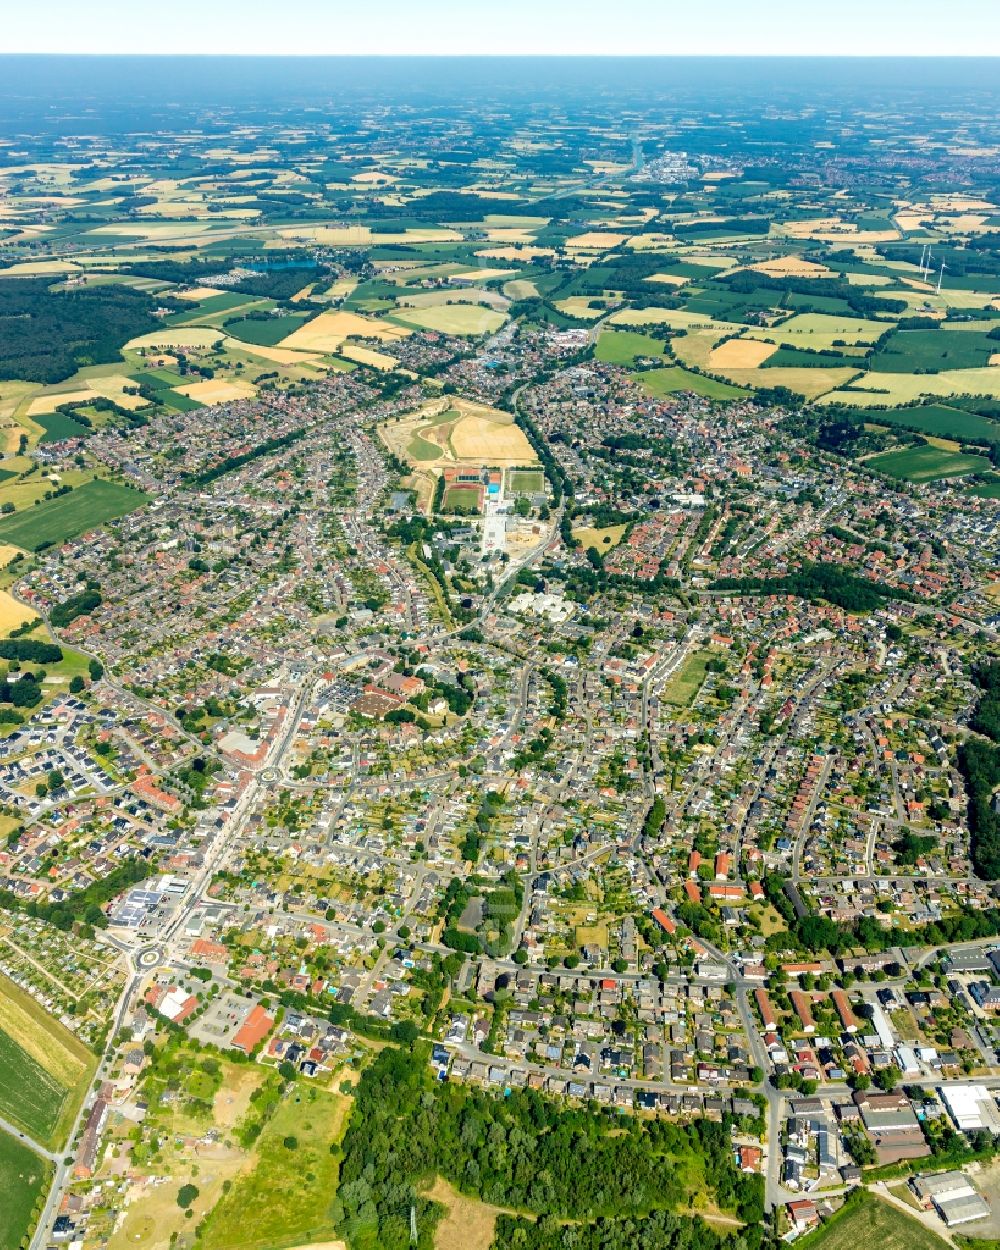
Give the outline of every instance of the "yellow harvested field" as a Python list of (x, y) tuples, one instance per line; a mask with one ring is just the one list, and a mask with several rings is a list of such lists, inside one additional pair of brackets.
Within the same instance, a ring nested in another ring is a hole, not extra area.
[(347, 358), (383, 371), (392, 371), (398, 364), (396, 359), (389, 355), (375, 351), (353, 343), (345, 343), (340, 350), (340, 354)]
[(320, 363), (322, 359), (321, 355), (278, 347), (270, 347), (247, 343), (228, 337), (224, 341), (225, 349), (275, 363), (287, 365), (308, 365)]
[(170, 292), (174, 297), (183, 300), (198, 302), (208, 298), (219, 296), (228, 293), (224, 289), (207, 286), (198, 286), (187, 289)]
[(686, 285), (691, 279), (680, 275), (663, 272), (648, 276), (645, 281), (657, 283), (674, 287), (680, 287)]
[(509, 268), (480, 268), (454, 274), (453, 279), (469, 282), (477, 282), (508, 278), (513, 276), (519, 271)]
[(70, 261), (62, 260), (48, 260), (44, 261), (29, 261), (17, 263), (3, 270), (1, 275), (5, 278), (12, 277), (69, 273), (78, 271), (80, 266)]
[(478, 416), (467, 416), (458, 422), (452, 432), (450, 441), (457, 458), (501, 466), (507, 464), (517, 465), (535, 462), (535, 455), (526, 437), (519, 427), (512, 422), (504, 424)]
[(373, 235), (368, 226), (317, 226), (281, 229), (278, 233), (281, 240), (309, 240), (330, 246), (367, 245), (373, 242), (384, 245), (429, 242), (459, 241), (462, 237), (459, 232), (445, 228), (419, 228), (398, 233)]
[(358, 279), (348, 277), (338, 279), (321, 294), (325, 297), (342, 300), (351, 294), (358, 285)]
[(135, 388), (137, 384), (131, 379), (122, 375), (110, 375), (89, 379), (79, 379), (76, 389), (66, 391), (53, 390), (33, 398), (28, 406), (26, 414), (29, 418), (35, 415), (54, 412), (60, 405), (71, 403), (88, 403), (98, 396), (104, 397), (131, 411), (147, 406), (148, 401), (138, 394), (125, 394), (125, 388)]
[(676, 329), (693, 330), (718, 330), (722, 332), (738, 332), (746, 328), (738, 324), (716, 320), (705, 314), (697, 313), (682, 309), (672, 309), (650, 307), (641, 309), (633, 308), (623, 309), (609, 317), (610, 324), (631, 326), (648, 324), (653, 325), (663, 324)]
[(727, 340), (714, 348), (708, 358), (709, 368), (744, 369), (756, 369), (766, 360), (778, 350), (776, 345), (751, 339), (738, 338)]
[(584, 250), (593, 251), (610, 250), (621, 246), (625, 242), (627, 235), (596, 230), (583, 233), (566, 240), (565, 247), (569, 250)]
[(536, 258), (553, 256), (556, 254), (554, 248), (526, 245), (521, 247), (505, 246), (477, 250), (475, 256), (485, 259), (510, 260), (528, 262)]
[[(13, 598), (9, 592), (0, 590), (0, 636), (6, 637), (14, 630), (27, 621), (37, 619), (37, 614), (33, 609), (22, 604)], [(9, 558), (2, 561), (4, 565), (9, 562)], [(13, 547), (10, 551), (17, 551)]]
[(656, 233), (646, 233), (633, 236), (628, 240), (628, 247), (637, 251), (676, 251), (676, 239), (671, 235)]
[(859, 392), (875, 393), (875, 402), (889, 406), (899, 406), (924, 396), (980, 395), (1000, 399), (1000, 369), (990, 366), (980, 368), (957, 370), (935, 374), (907, 374), (873, 373), (862, 374), (852, 385), (852, 391), (827, 396), (824, 402), (859, 403)]
[(872, 321), (854, 317), (819, 313), (802, 313), (790, 317), (787, 321), (762, 329), (751, 329), (746, 336), (756, 338), (767, 338), (789, 346), (809, 348), (814, 350), (831, 348), (837, 343), (842, 342), (852, 346), (873, 343), (891, 327), (888, 323)]
[(348, 337), (375, 338), (390, 341), (409, 335), (410, 331), (404, 327), (375, 318), (366, 317), (356, 313), (340, 310), (329, 310), (321, 313), (297, 329), (282, 341), (280, 347), (325, 352), (335, 352)]
[[(587, 320), (595, 320), (604, 315), (606, 309), (603, 302), (599, 297), (579, 296), (572, 296), (556, 302), (553, 306), (570, 317)], [(592, 302), (597, 306), (591, 307)]]
[(126, 351), (142, 348), (190, 348), (209, 347), (222, 337), (219, 330), (208, 327), (187, 326), (179, 327), (166, 327), (135, 338), (125, 345)]
[(1000, 366), (1000, 353), (994, 353), (990, 358), (988, 363), (990, 367), (995, 367)]
[(5, 1032), (45, 1070), (68, 1089), (82, 1077), (87, 1065), (87, 1053), (82, 1044), (53, 1019), (42, 1022), (40, 1009), (34, 1007), (30, 998), (0, 974), (0, 1018)]
[(452, 335), (462, 335), (477, 336), (493, 332), (505, 322), (504, 314), (478, 304), (456, 303), (413, 309), (400, 307), (395, 314), (398, 319), (414, 327)]
[(726, 369), (717, 371), (734, 384), (751, 388), (761, 385), (762, 377), (771, 386), (784, 386), (810, 400), (816, 399), (834, 389), (843, 387), (858, 374), (850, 368), (817, 368), (773, 367), (762, 373), (755, 369)]
[(256, 393), (255, 387), (247, 382), (215, 378), (175, 388), (181, 393), (206, 405), (218, 404), (240, 399), (253, 397)]
[(809, 261), (797, 256), (786, 256), (747, 266), (750, 270), (774, 277), (788, 277), (825, 278), (833, 276), (833, 271), (824, 265)]
[(22, 554), (21, 549), (10, 544), (0, 544), (0, 568), (6, 567), (15, 556)]
[(86, 233), (97, 236), (109, 234), (131, 237), (138, 239), (159, 239), (193, 237), (209, 232), (210, 227), (209, 223), (169, 223), (150, 222), (141, 224), (117, 223), (111, 226), (96, 227)]

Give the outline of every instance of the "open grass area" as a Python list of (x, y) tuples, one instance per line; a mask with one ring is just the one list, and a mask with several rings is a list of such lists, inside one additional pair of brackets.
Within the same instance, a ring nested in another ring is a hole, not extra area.
[(585, 527), (572, 530), (572, 536), (583, 545), (584, 549), (592, 548), (602, 553), (609, 551), (620, 542), (625, 533), (627, 526), (623, 524), (601, 528)]
[(601, 362), (623, 365), (630, 365), (639, 357), (661, 358), (665, 352), (663, 342), (641, 332), (607, 330), (600, 334), (595, 349), (595, 358)]
[(330, 1150), (341, 1140), (351, 1099), (298, 1081), (279, 1106), (260, 1137), (253, 1167), (244, 1171), (208, 1218), (202, 1241), (205, 1250), (274, 1250), (333, 1237), (333, 1213), (339, 1167), (338, 1156)]
[(986, 457), (953, 452), (926, 444), (897, 451), (890, 451), (873, 457), (865, 462), (867, 466), (896, 478), (919, 483), (973, 474), (990, 472), (992, 465)]
[(670, 394), (688, 392), (711, 399), (725, 400), (735, 398), (745, 393), (739, 387), (695, 374), (679, 366), (649, 370), (639, 375), (638, 380), (642, 389), (655, 398), (661, 398)]
[(0, 976), (0, 1114), (42, 1144), (56, 1149), (62, 1144), (96, 1065), (96, 1059), (71, 1033), (7, 978)]
[(988, 365), (996, 345), (984, 333), (965, 330), (927, 329), (896, 331), (871, 359), (871, 370), (879, 372), (912, 373), (919, 369), (928, 372), (982, 367)]
[(708, 652), (698, 651), (687, 658), (678, 672), (672, 677), (663, 694), (664, 701), (675, 706), (686, 707), (693, 702), (705, 679), (708, 661), (711, 657)]
[(149, 501), (149, 497), (142, 492), (121, 484), (99, 479), (87, 482), (70, 493), (29, 508), (0, 520), (0, 543), (9, 543), (28, 550), (36, 550), (45, 545), (56, 544), (132, 511)]
[(463, 1194), (442, 1178), (438, 1177), (428, 1193), (429, 1197), (444, 1206), (446, 1213), (435, 1230), (434, 1243), (435, 1250), (489, 1250), (494, 1239), (496, 1222), (503, 1209)]
[(24, 1239), (32, 1230), (35, 1222), (34, 1209), (48, 1182), (50, 1166), (20, 1142), (0, 1131), (0, 1246), (0, 1250), (18, 1250)]
[(809, 1250), (856, 1250), (860, 1247), (877, 1247), (881, 1250), (939, 1250), (946, 1243), (917, 1220), (873, 1196), (867, 1196), (849, 1207), (802, 1243)]

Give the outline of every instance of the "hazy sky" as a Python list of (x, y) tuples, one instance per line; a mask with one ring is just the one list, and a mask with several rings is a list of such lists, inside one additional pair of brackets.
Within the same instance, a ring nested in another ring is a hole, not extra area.
[(174, 0), (160, 7), (129, 0), (44, 0), (39, 4), (9, 4), (0, 27), (0, 52), (307, 54), (493, 54), (1000, 55), (1000, 0), (836, 0), (822, 5), (801, 0), (373, 0)]

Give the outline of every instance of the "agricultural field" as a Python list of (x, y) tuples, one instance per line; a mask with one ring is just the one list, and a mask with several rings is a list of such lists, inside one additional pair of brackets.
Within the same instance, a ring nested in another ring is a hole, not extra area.
[(939, 328), (932, 330), (903, 330), (895, 332), (875, 353), (871, 361), (872, 371), (893, 373), (938, 372), (950, 370), (980, 368), (988, 365), (997, 345), (995, 340), (990, 340), (985, 333), (968, 330), (953, 330)]
[(0, 1114), (41, 1144), (51, 1149), (60, 1149), (96, 1066), (96, 1058), (63, 1026), (9, 980), (0, 975)]
[(744, 393), (738, 386), (733, 385), (693, 373), (680, 366), (672, 366), (664, 368), (645, 371), (638, 375), (639, 384), (646, 393), (657, 398), (686, 391), (711, 399), (723, 400), (735, 398)]
[(84, 483), (69, 494), (41, 503), (37, 506), (0, 519), (0, 543), (7, 543), (28, 550), (36, 550), (44, 545), (59, 543), (113, 519), (128, 513), (148, 502), (148, 496), (131, 487), (102, 479), (96, 479)]
[(243, 342), (256, 345), (272, 347), (276, 346), (302, 326), (307, 319), (306, 315), (284, 315), (282, 316), (271, 316), (264, 319), (245, 317), (229, 319), (225, 322), (223, 327), (229, 335)]
[(908, 428), (934, 437), (966, 441), (1000, 442), (1000, 423), (975, 413), (944, 405), (931, 404), (922, 406), (897, 409), (851, 409), (850, 414), (854, 419), (875, 424)]
[(393, 315), (393, 320), (401, 323), (405, 326), (459, 336), (480, 336), (494, 332), (504, 324), (505, 314), (478, 304), (464, 303), (438, 305), (419, 309), (399, 308)]
[(662, 358), (664, 354), (664, 343), (651, 336), (637, 332), (619, 331), (604, 331), (598, 338), (595, 350), (595, 358), (603, 362), (628, 366), (640, 357)]
[(34, 1228), (36, 1205), (42, 1201), (52, 1166), (22, 1143), (0, 1130), (0, 1193), (4, 1198), (0, 1203), (0, 1250), (19, 1250), (26, 1236)]
[(992, 467), (991, 462), (983, 456), (960, 453), (926, 444), (880, 454), (870, 458), (865, 462), (868, 467), (896, 478), (918, 483), (990, 472)]

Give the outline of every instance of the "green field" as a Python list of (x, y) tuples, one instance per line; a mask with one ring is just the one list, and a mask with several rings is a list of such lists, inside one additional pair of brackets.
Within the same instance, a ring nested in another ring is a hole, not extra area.
[(446, 487), (442, 502), (442, 511), (451, 513), (476, 514), (480, 511), (480, 488), (460, 485)]
[(223, 328), (233, 337), (250, 344), (262, 346), (275, 346), (296, 330), (307, 320), (308, 316), (303, 314), (274, 316), (263, 319), (239, 318), (226, 321)]
[(664, 702), (680, 707), (687, 707), (693, 702), (705, 680), (708, 660), (711, 658), (709, 653), (699, 651), (688, 657), (679, 671), (672, 677), (663, 694)]
[(889, 409), (863, 408), (850, 410), (850, 415), (855, 419), (874, 424), (894, 425), (912, 429), (938, 438), (948, 438), (964, 442), (976, 441), (991, 442), (1000, 442), (1000, 424), (981, 415), (941, 404), (932, 404), (909, 408)]
[(8, 543), (30, 550), (36, 550), (44, 545), (62, 542), (112, 519), (126, 514), (148, 502), (149, 496), (128, 486), (103, 480), (93, 480), (75, 489), (71, 493), (23, 510), (0, 521), (0, 543)]
[(986, 366), (997, 345), (981, 332), (957, 330), (934, 329), (896, 331), (871, 359), (871, 369), (877, 372), (910, 373), (920, 370), (933, 372)]
[(595, 358), (601, 362), (622, 365), (630, 365), (639, 357), (661, 358), (664, 354), (664, 346), (663, 342), (641, 332), (623, 331), (604, 331), (599, 336), (595, 350)]
[(995, 477), (990, 480), (985, 481), (971, 488), (969, 493), (981, 498), (994, 499), (1000, 499), (1000, 477)]
[(636, 376), (642, 388), (654, 398), (661, 398), (670, 394), (689, 392), (711, 399), (725, 400), (735, 398), (745, 394), (739, 387), (695, 374), (679, 366), (646, 371)]
[(866, 1196), (847, 1207), (827, 1225), (807, 1237), (801, 1244), (811, 1250), (856, 1250), (877, 1247), (881, 1250), (940, 1250), (946, 1243), (916, 1219), (872, 1196)]
[[(260, 1137), (253, 1169), (243, 1173), (208, 1218), (200, 1244), (207, 1250), (265, 1250), (327, 1240), (332, 1237), (339, 1157), (332, 1149), (340, 1140), (350, 1102), (344, 1095), (332, 1094), (299, 1081), (280, 1105)], [(296, 1144), (290, 1149), (285, 1143), (290, 1137)]]
[(71, 1091), (45, 1070), (10, 1036), (0, 1028), (0, 1115), (41, 1143), (51, 1140), (69, 1100)]
[(50, 1165), (11, 1136), (0, 1131), (0, 1203), (0, 1250), (17, 1250), (34, 1226), (34, 1207), (48, 1184)]
[(174, 410), (182, 412), (194, 410), (205, 406), (198, 401), (177, 391), (168, 389), (157, 392), (157, 401)]
[(929, 445), (922, 445), (876, 455), (865, 462), (867, 466), (893, 477), (918, 483), (991, 471), (992, 465), (986, 457), (946, 451)]
[(31, 420), (44, 429), (44, 433), (38, 441), (43, 444), (69, 438), (84, 437), (92, 433), (90, 429), (66, 414), (58, 412), (33, 416)]
[(544, 489), (544, 475), (541, 471), (529, 470), (514, 470), (509, 473), (507, 485), (509, 490), (514, 493), (533, 494), (541, 493)]

